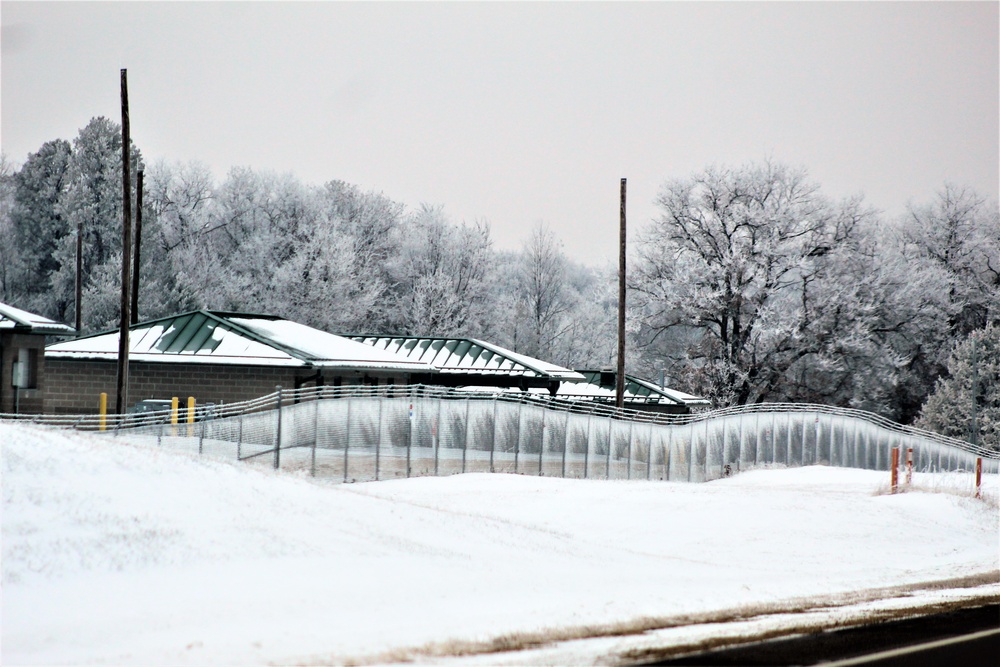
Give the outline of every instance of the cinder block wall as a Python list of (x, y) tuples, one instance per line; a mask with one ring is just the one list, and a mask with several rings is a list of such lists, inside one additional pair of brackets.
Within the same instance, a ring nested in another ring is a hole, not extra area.
[(22, 348), (37, 349), (37, 384), (35, 388), (24, 390), (19, 390), (17, 400), (18, 407), (17, 411), (22, 414), (39, 414), (47, 411), (48, 407), (44, 402), (44, 392), (47, 385), (44, 352), (45, 336), (38, 334), (0, 332), (0, 413), (9, 414), (14, 413), (15, 391), (12, 385), (13, 377), (13, 363), (18, 357), (18, 350)]
[[(143, 399), (169, 399), (175, 396), (184, 404), (188, 396), (193, 396), (198, 404), (211, 403), (229, 403), (253, 399), (273, 392), (277, 384), (288, 389), (294, 388), (297, 374), (306, 375), (310, 373), (301, 369), (200, 364), (129, 362), (129, 406)], [(45, 411), (50, 414), (89, 414), (99, 412), (100, 392), (107, 392), (109, 411), (113, 411), (116, 401), (117, 365), (114, 361), (74, 360), (51, 358), (46, 360), (44, 391)]]

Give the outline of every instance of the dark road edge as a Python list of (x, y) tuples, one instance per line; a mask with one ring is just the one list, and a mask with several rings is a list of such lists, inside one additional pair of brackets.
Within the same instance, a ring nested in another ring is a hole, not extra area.
[(812, 665), (821, 663), (842, 665), (867, 664), (871, 665), (916, 664), (916, 650), (970, 650), (949, 640), (965, 635), (978, 634), (976, 639), (981, 647), (993, 647), (1000, 638), (1000, 600), (970, 604), (970, 600), (953, 609), (892, 620), (879, 619), (846, 627), (840, 627), (789, 637), (786, 632), (780, 637), (729, 645), (693, 652), (679, 647), (667, 648), (658, 656), (653, 655), (657, 650), (646, 650), (641, 661), (636, 654), (627, 663), (633, 665), (710, 666)]

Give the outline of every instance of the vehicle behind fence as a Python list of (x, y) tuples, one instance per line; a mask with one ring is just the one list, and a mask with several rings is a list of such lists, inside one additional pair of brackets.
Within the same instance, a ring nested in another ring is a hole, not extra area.
[(133, 440), (214, 457), (306, 473), (321, 478), (340, 481), (362, 481), (471, 472), (503, 472), (575, 478), (705, 481), (757, 466), (798, 466), (818, 464), (888, 471), (892, 448), (913, 449), (913, 466), (918, 471), (974, 470), (977, 458), (983, 458), (984, 472), (1000, 472), (998, 452), (895, 423), (866, 412), (812, 405), (763, 404), (690, 415), (666, 415), (612, 408), (596, 403), (557, 400), (519, 393), (482, 393), (422, 386), (350, 386), (281, 391), (247, 403), (124, 415), (33, 418), (37, 422), (128, 436)]

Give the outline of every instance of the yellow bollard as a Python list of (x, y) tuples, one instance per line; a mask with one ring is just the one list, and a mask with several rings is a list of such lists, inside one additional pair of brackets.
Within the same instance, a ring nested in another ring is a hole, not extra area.
[(193, 425), (195, 418), (195, 397), (188, 397), (187, 408), (187, 421), (188, 425), (187, 429), (188, 437), (193, 436)]
[(103, 392), (100, 395), (100, 402), (99, 415), (100, 413), (99, 428), (100, 431), (106, 431), (107, 399), (107, 393)]
[(171, 398), (171, 436), (177, 436), (177, 430), (176, 426), (178, 422), (178, 414), (179, 400), (176, 396)]

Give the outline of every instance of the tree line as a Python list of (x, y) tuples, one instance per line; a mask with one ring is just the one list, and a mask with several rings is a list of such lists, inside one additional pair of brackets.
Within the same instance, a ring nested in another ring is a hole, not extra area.
[[(904, 423), (916, 423), (952, 434), (969, 431), (959, 415), (975, 413), (980, 436), (995, 444), (1000, 426), (995, 335), (1000, 317), (1000, 215), (997, 204), (966, 188), (950, 184), (891, 220), (857, 197), (839, 201), (826, 197), (804, 171), (765, 161), (738, 167), (715, 167), (663, 184), (656, 199), (660, 215), (644, 226), (629, 250), (628, 371), (710, 398), (716, 406), (772, 401), (817, 402), (870, 410)], [(291, 176), (234, 167), (220, 183), (200, 162), (145, 164), (140, 150), (131, 147), (131, 174), (145, 168), (139, 307), (142, 320), (197, 308), (271, 313), (337, 333), (387, 333), (477, 337), (572, 368), (614, 366), (617, 304), (616, 266), (585, 266), (567, 257), (554, 233), (541, 223), (534, 225), (518, 251), (495, 249), (487, 220), (452, 222), (442, 206), (407, 207), (385, 195), (336, 180), (310, 186)], [(75, 319), (76, 229), (83, 230), (83, 333), (115, 328), (118, 322), (121, 245), (121, 134), (116, 123), (95, 117), (72, 140), (50, 140), (17, 167), (5, 157), (0, 165), (0, 300), (69, 323)], [(954, 357), (975, 347), (981, 372), (958, 389), (955, 380), (969, 363)], [(922, 409), (953, 412), (947, 428)], [(959, 393), (977, 405), (955, 408)], [(953, 399), (930, 401), (937, 389)]]

